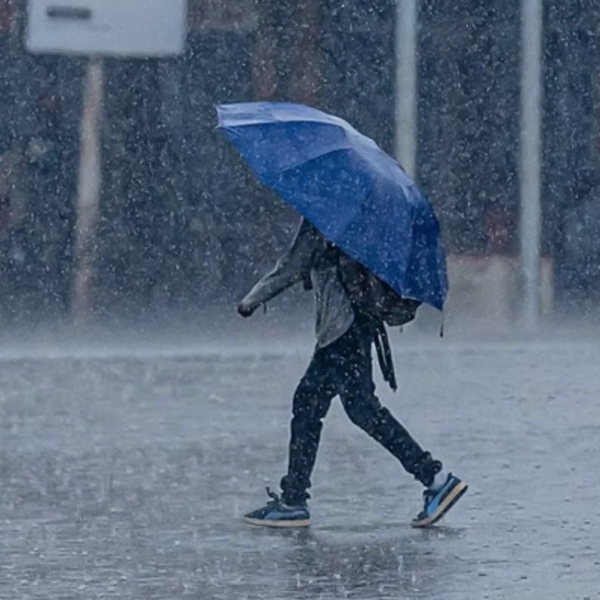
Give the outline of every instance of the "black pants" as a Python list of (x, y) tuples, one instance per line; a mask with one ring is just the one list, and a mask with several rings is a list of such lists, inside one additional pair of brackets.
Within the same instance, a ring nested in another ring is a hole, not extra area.
[(289, 451), (288, 474), (280, 481), (284, 501), (290, 505), (309, 499), (310, 480), (315, 463), (323, 421), (334, 397), (338, 395), (350, 420), (378, 442), (400, 461), (405, 470), (426, 486), (431, 484), (435, 475), (442, 467), (441, 463), (434, 459), (415, 442), (409, 433), (377, 399), (373, 379), (371, 350), (373, 338), (366, 324), (357, 321), (344, 336), (327, 347), (316, 350), (305, 374), (297, 387), (293, 400), (293, 413)]

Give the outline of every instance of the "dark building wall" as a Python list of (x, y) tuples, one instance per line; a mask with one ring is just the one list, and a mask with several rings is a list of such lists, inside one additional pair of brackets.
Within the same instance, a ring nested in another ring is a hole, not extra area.
[[(566, 226), (570, 216), (583, 203), (600, 201), (598, 185), (600, 170), (598, 139), (600, 131), (598, 124), (599, 109), (600, 55), (598, 36), (600, 29), (600, 5), (592, 0), (576, 0), (566, 3), (550, 2), (545, 11), (545, 32), (544, 163), (544, 246), (546, 252), (555, 258), (557, 288), (560, 296), (570, 296), (573, 287), (600, 287), (600, 281), (585, 282), (576, 275), (585, 269), (570, 257), (578, 251), (567, 239)], [(597, 232), (598, 245), (600, 249), (600, 223)], [(591, 260), (600, 261), (600, 250), (598, 255)]]
[[(517, 0), (468, 0), (458, 3), (444, 3), (426, 0), (421, 7), (420, 54), (419, 157), (420, 179), (436, 201), (443, 222), (449, 251), (460, 253), (511, 252), (515, 249), (515, 226), (518, 197), (519, 25)], [(506, 229), (509, 234), (497, 235)]]

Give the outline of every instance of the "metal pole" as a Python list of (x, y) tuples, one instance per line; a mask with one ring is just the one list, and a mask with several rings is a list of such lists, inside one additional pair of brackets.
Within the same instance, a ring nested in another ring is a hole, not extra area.
[(72, 308), (73, 317), (77, 320), (83, 320), (92, 313), (92, 288), (96, 242), (95, 229), (99, 212), (101, 185), (101, 136), (103, 85), (103, 62), (101, 58), (95, 57), (88, 60), (84, 89), (84, 107), (80, 130), (80, 158), (76, 210), (75, 243), (75, 258), (76, 262)]
[(524, 284), (523, 315), (526, 327), (531, 330), (537, 328), (540, 317), (540, 260), (541, 238), (541, 154), (542, 150), (541, 135), (542, 96), (542, 0), (522, 0), (521, 21), (521, 39), (522, 51), (521, 74), (521, 120), (520, 193), (521, 208), (520, 223), (521, 263)]
[(395, 157), (413, 179), (416, 175), (417, 95), (417, 36), (418, 0), (396, 0), (395, 52), (396, 56), (395, 124)]

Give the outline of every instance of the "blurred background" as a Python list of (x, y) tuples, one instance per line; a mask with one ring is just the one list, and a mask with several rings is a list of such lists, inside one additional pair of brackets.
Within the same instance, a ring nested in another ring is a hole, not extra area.
[[(273, 195), (258, 186), (233, 149), (216, 130), (214, 104), (258, 99), (289, 100), (311, 104), (345, 118), (394, 154), (396, 53), (394, 0), (189, 0), (187, 41), (184, 54), (176, 58), (106, 59), (102, 131), (102, 184), (92, 284), (92, 314), (98, 318), (149, 318), (231, 304), (266, 270), (289, 241), (298, 218)], [(520, 1), (516, 0), (463, 0), (457, 3), (420, 0), (418, 12), (417, 50), (416, 179), (437, 209), (444, 230), (453, 292), (452, 311), (506, 322), (513, 320), (519, 296), (519, 227)], [(26, 0), (0, 0), (0, 312), (4, 322), (38, 323), (69, 318), (73, 304), (77, 178), (86, 58), (60, 55), (33, 55), (25, 50)], [(599, 84), (600, 3), (591, 0), (546, 0), (543, 4), (542, 302), (544, 315), (590, 310), (600, 305)]]

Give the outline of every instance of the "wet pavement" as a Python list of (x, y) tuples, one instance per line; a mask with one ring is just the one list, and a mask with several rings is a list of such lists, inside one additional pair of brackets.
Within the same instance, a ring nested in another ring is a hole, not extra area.
[(600, 431), (600, 346), (597, 342), (499, 342), (398, 340), (395, 353), (401, 388), (396, 395), (379, 385), (380, 397), (424, 445), (470, 483), (470, 491), (437, 529), (412, 531), (408, 524), (420, 505), (420, 488), (377, 444), (351, 425), (336, 402), (328, 417), (314, 480), (313, 527), (304, 533), (250, 529), (239, 522), (240, 513), (265, 501), (264, 486), (275, 486), (284, 468), (291, 393), (309, 358), (310, 340), (229, 340), (218, 337), (186, 347), (86, 351), (60, 348), (13, 352), (4, 348), (0, 360), (0, 599), (162, 599), (196, 598), (206, 600), (355, 598), (360, 599), (586, 599), (600, 599), (600, 482), (597, 471)]

